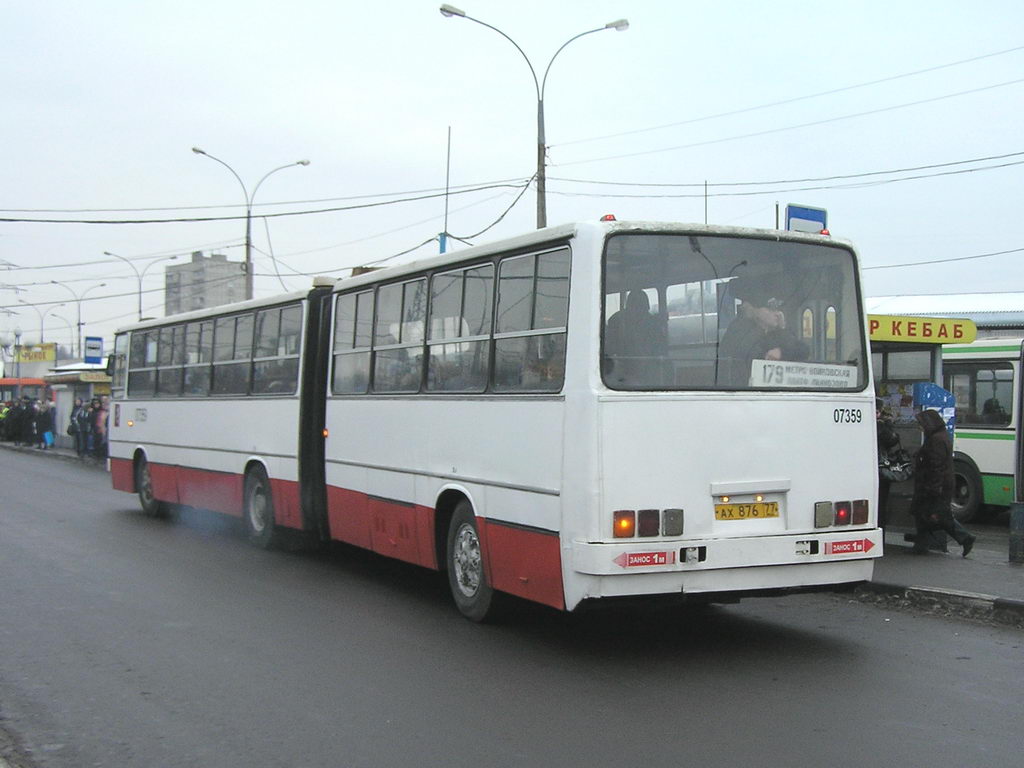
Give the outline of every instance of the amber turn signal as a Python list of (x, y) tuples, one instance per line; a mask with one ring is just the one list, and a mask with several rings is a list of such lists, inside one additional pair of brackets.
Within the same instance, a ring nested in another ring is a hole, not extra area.
[(614, 538), (629, 538), (634, 537), (636, 525), (635, 510), (618, 510), (614, 512)]

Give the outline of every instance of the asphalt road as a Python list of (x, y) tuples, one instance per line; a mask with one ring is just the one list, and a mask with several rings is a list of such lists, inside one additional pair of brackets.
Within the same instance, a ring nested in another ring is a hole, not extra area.
[(832, 594), (759, 600), (701, 611), (619, 609), (575, 616), (522, 606), (500, 625), (477, 626), (461, 618), (450, 604), (443, 577), (339, 545), (325, 553), (256, 551), (245, 544), (234, 521), (193, 510), (170, 522), (143, 517), (133, 497), (110, 490), (106, 474), (72, 463), (0, 450), (0, 731), (0, 754), (11, 763), (50, 767), (417, 766), (929, 766), (1018, 766), (1024, 635), (1017, 630), (891, 611)]

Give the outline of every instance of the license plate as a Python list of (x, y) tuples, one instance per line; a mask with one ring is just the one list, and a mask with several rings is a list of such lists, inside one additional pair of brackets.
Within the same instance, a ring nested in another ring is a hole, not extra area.
[(778, 502), (758, 502), (754, 503), (715, 504), (715, 520), (744, 520), (774, 518), (779, 517), (779, 507)]

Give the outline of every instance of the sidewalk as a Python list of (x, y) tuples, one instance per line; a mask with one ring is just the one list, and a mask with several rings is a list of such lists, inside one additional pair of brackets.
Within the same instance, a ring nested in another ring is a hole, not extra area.
[(978, 538), (968, 558), (961, 557), (961, 547), (950, 539), (947, 554), (932, 550), (926, 555), (912, 554), (912, 544), (904, 539), (904, 534), (915, 532), (908, 509), (909, 499), (897, 496), (890, 499), (890, 516), (892, 523), (886, 528), (884, 556), (876, 561), (872, 583), (859, 589), (863, 593), (888, 596), (918, 607), (1008, 623), (1024, 625), (1024, 564), (1009, 563), (1009, 531), (1005, 521), (982, 524), (967, 524), (968, 530)]
[[(966, 526), (978, 539), (968, 559), (961, 558), (959, 544), (949, 541), (949, 555), (934, 551), (926, 555), (914, 555), (903, 536), (914, 530), (907, 508), (907, 499), (895, 495), (890, 499), (892, 524), (886, 529), (884, 555), (875, 561), (873, 582), (857, 589), (861, 596), (873, 596), (924, 609), (1024, 626), (1024, 564), (1008, 563), (1009, 533), (1005, 523)], [(80, 460), (73, 450), (55, 448), (45, 451), (0, 442), (0, 448), (33, 454), (46, 459), (57, 458), (81, 463), (104, 470), (105, 464), (88, 459)]]
[(71, 461), (99, 469), (105, 469), (106, 462), (97, 460), (91, 457), (81, 458), (77, 456), (76, 452), (72, 449), (53, 446), (44, 451), (33, 447), (17, 446), (13, 443), (0, 441), (0, 448), (24, 453), (37, 455), (43, 458), (56, 458)]

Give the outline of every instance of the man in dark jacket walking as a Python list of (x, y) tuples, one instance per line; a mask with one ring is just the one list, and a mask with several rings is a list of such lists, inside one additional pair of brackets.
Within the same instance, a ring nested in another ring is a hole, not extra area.
[(951, 506), (955, 482), (952, 455), (952, 444), (941, 415), (936, 410), (926, 409), (917, 414), (916, 418), (924, 434), (924, 442), (915, 459), (914, 488), (911, 510), (916, 524), (916, 535), (914, 541), (914, 553), (927, 554), (929, 534), (935, 530), (945, 530), (962, 548), (964, 558), (968, 555), (976, 540), (953, 516)]

